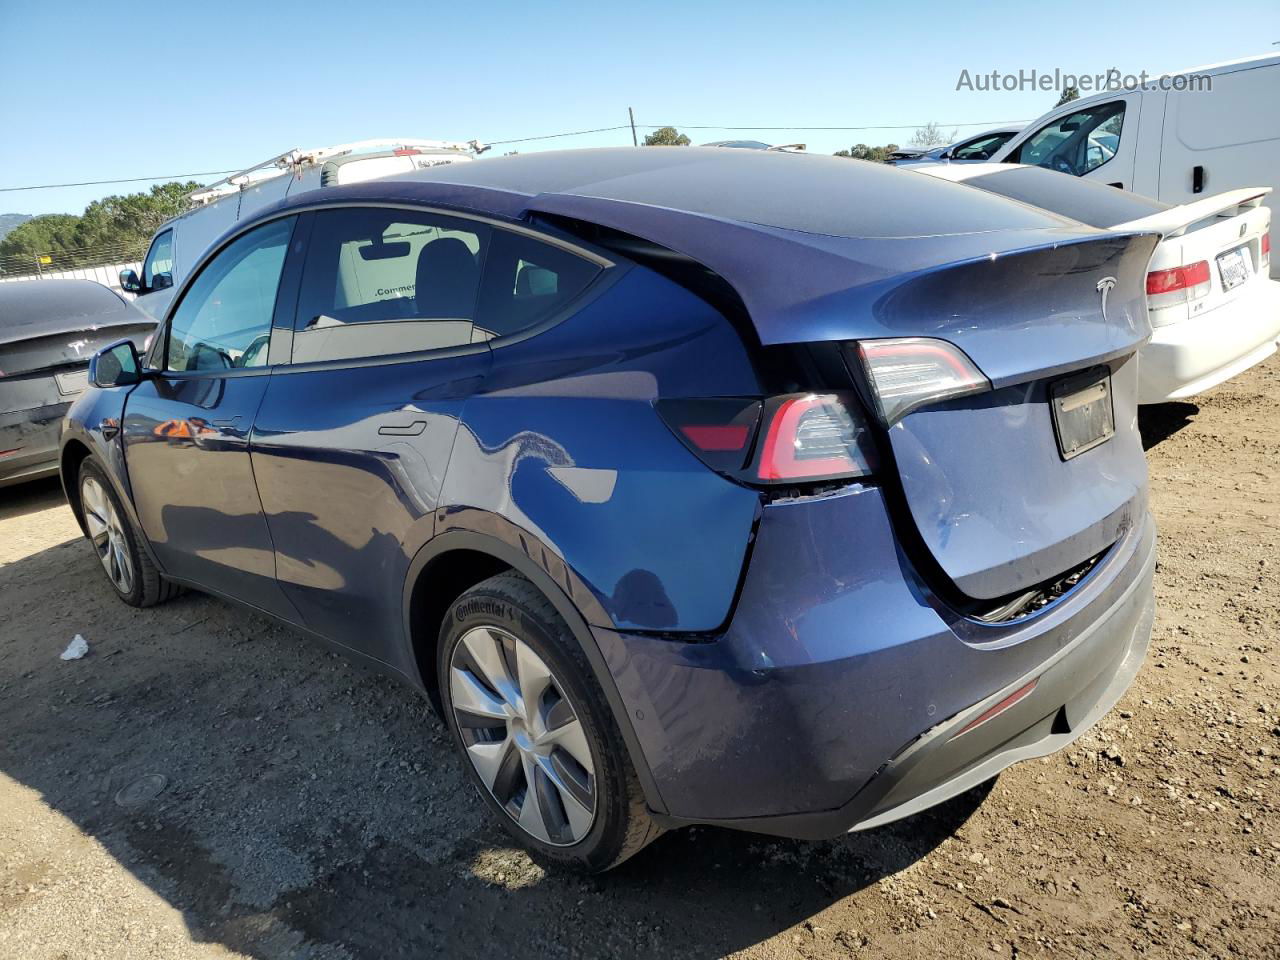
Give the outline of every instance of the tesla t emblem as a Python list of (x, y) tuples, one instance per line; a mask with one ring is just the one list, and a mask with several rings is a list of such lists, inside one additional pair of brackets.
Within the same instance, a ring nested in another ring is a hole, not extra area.
[(1116, 278), (1112, 277), (1104, 277), (1097, 282), (1096, 289), (1102, 294), (1102, 312), (1104, 320), (1106, 320), (1106, 309), (1109, 292), (1116, 286), (1117, 282)]
[(81, 348), (88, 344), (88, 340), (78, 340), (69, 343), (68, 347), (74, 350), (77, 356), (80, 356)]

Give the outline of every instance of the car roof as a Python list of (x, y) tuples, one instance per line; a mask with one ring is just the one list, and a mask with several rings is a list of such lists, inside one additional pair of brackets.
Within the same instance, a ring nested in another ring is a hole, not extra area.
[(1025, 128), (1020, 125), (1009, 125), (999, 127), (991, 128), (982, 132), (968, 135), (957, 139), (947, 146), (953, 146), (970, 141), (1001, 134), (1006, 134), (1010, 136), (1015, 135)]
[(797, 317), (816, 313), (838, 317), (853, 307), (849, 296), (870, 297), (919, 272), (1014, 252), (1099, 239), (1099, 231), (1074, 220), (985, 191), (913, 174), (907, 169), (844, 158), (772, 151), (687, 147), (642, 147), (533, 153), (432, 168), (389, 178), (307, 191), (262, 209), (226, 236), (291, 212), (355, 205), (421, 206), (554, 229), (563, 226), (580, 238), (601, 228), (642, 239), (691, 259), (722, 277), (741, 297), (763, 343), (790, 342), (799, 328)]
[(1050, 215), (941, 184), (915, 180), (891, 166), (809, 154), (707, 147), (645, 147), (541, 152), (431, 168), (366, 183), (307, 192), (284, 202), (279, 209), (336, 201), (385, 200), (393, 196), (515, 218), (537, 211), (556, 212), (552, 198), (577, 198), (579, 208), (625, 205), (815, 235), (846, 238), (889, 238), (968, 235), (996, 230), (1052, 229), (1062, 224)]

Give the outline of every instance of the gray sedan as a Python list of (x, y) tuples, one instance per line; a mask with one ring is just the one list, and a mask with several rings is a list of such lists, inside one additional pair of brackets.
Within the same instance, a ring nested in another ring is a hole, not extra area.
[(0, 284), (0, 487), (57, 473), (61, 419), (72, 400), (85, 389), (88, 360), (100, 347), (125, 338), (132, 339), (141, 350), (156, 322), (107, 287), (89, 280), (33, 280)]

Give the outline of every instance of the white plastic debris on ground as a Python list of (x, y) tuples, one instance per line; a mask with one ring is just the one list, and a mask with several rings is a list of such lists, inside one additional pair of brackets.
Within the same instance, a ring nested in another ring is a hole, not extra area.
[(77, 634), (59, 657), (65, 661), (76, 660), (84, 657), (89, 651), (89, 645), (82, 635)]

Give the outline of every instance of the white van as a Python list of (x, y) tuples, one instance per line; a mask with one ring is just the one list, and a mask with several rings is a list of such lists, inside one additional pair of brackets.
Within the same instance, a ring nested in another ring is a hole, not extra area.
[[(1104, 93), (1072, 101), (1035, 120), (994, 155), (991, 160), (1033, 164), (1107, 183), (1176, 206), (1236, 188), (1268, 186), (1274, 189), (1264, 202), (1275, 212), (1280, 198), (1280, 55), (1267, 55), (1186, 70), (1148, 82), (1147, 88)], [(1280, 217), (1272, 216), (1268, 243), (1275, 244)], [(1280, 258), (1271, 257), (1271, 276), (1280, 278)]]
[(123, 290), (138, 294), (134, 304), (159, 320), (173, 296), (175, 286), (188, 274), (208, 247), (240, 219), (273, 202), (297, 193), (326, 186), (367, 181), (436, 165), (471, 160), (488, 148), (472, 140), (467, 143), (408, 139), (364, 141), (310, 150), (290, 150), (190, 194), (192, 209), (163, 224), (154, 234), (140, 274), (131, 269), (120, 272), (120, 283)]

